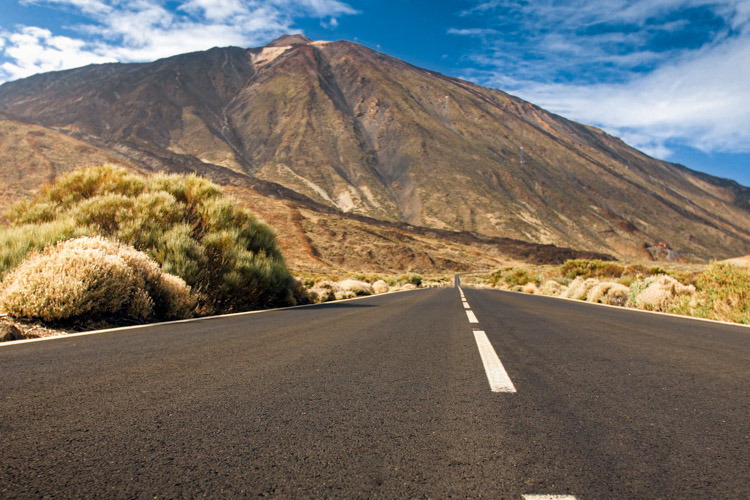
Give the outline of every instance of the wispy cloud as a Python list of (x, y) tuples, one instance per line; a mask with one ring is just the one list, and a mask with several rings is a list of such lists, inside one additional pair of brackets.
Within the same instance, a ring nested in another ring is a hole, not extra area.
[(498, 31), (494, 29), (484, 28), (466, 28), (462, 29), (456, 28), (449, 28), (447, 31), (448, 34), (464, 36), (480, 36), (494, 35), (498, 34)]
[(84, 18), (85, 22), (67, 28), (71, 36), (63, 36), (35, 26), (18, 26), (0, 31), (0, 55), (4, 61), (0, 66), (0, 82), (46, 71), (65, 69), (93, 63), (117, 61), (123, 62), (144, 61), (192, 51), (227, 45), (256, 46), (282, 33), (294, 31), (294, 19), (302, 17), (329, 17), (356, 14), (356, 10), (342, 0), (186, 0), (174, 3), (176, 8), (168, 9), (161, 0), (131, 0), (127, 2), (116, 0), (25, 0), (23, 4), (55, 9), (63, 9)]
[(50, 71), (96, 63), (113, 62), (115, 58), (97, 55), (86, 43), (80, 40), (62, 36), (55, 36), (49, 30), (33, 27), (20, 27), (15, 33), (0, 34), (0, 49), (8, 60), (0, 66), (0, 82), (5, 77), (14, 78), (46, 71)]
[(750, 0), (730, 0), (720, 3), (704, 0), (626, 0), (524, 2), (512, 0), (483, 1), (459, 14), (462, 25), (474, 22), (483, 29), (498, 29), (503, 35), (485, 38), (470, 58), (475, 69), (467, 70), (466, 76), (484, 84), (502, 88), (564, 116), (602, 127), (633, 145), (659, 157), (669, 158), (669, 144), (683, 144), (708, 152), (750, 152), (750, 57)]

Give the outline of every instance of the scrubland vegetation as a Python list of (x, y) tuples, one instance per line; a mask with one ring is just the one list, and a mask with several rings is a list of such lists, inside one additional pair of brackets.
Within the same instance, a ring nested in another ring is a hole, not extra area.
[(105, 166), (74, 171), (41, 190), (34, 198), (14, 204), (6, 213), (9, 224), (0, 230), (0, 311), (18, 319), (67, 328), (85, 328), (89, 325), (129, 324), (332, 300), (449, 283), (450, 276), (433, 277), (430, 282), (415, 274), (389, 276), (357, 274), (304, 275), (297, 279), (288, 271), (272, 230), (226, 196), (217, 185), (193, 175), (164, 175), (141, 176), (119, 168)]
[(308, 274), (300, 276), (301, 282), (308, 291), (311, 300), (318, 303), (376, 294), (414, 289), (422, 287), (432, 287), (449, 286), (453, 282), (452, 274), (436, 275), (424, 277), (413, 273), (391, 275), (352, 273), (343, 275), (316, 275)]
[(615, 262), (577, 259), (567, 261), (561, 266), (506, 267), (489, 274), (465, 276), (461, 279), (468, 285), (484, 286), (528, 293), (548, 295), (592, 302), (686, 315), (716, 320), (750, 324), (750, 270), (725, 263), (716, 262), (706, 266), (675, 266), (668, 268), (638, 264), (625, 265)]
[[(72, 172), (46, 187), (33, 198), (13, 205), (6, 214), (9, 224), (0, 229), (0, 310), (15, 318), (74, 328), (92, 324), (128, 324), (306, 303), (316, 303), (415, 288), (452, 285), (453, 275), (423, 276), (411, 273), (394, 275), (352, 273), (302, 274), (295, 279), (287, 268), (271, 228), (223, 194), (217, 185), (193, 175), (164, 175), (140, 176), (118, 168), (106, 166)], [(559, 266), (504, 267), (488, 274), (462, 277), (463, 283), (614, 305), (750, 324), (750, 270), (718, 262), (707, 266), (661, 266), (576, 259)]]
[(151, 319), (176, 319), (191, 316), (196, 303), (183, 279), (163, 272), (157, 264), (145, 254), (129, 246), (99, 238), (84, 237), (59, 242), (40, 253), (35, 253), (7, 275), (2, 283), (2, 304), (12, 316), (53, 322), (74, 319), (118, 321), (124, 319), (143, 321)]
[[(220, 313), (294, 304), (308, 300), (304, 290), (287, 269), (271, 229), (221, 193), (219, 186), (193, 175), (157, 175), (143, 177), (118, 168), (104, 166), (72, 172), (41, 190), (35, 198), (15, 204), (5, 215), (11, 223), (0, 231), (0, 307), (13, 316), (65, 323), (90, 315), (141, 321)], [(161, 295), (170, 286), (181, 297), (164, 301)]]

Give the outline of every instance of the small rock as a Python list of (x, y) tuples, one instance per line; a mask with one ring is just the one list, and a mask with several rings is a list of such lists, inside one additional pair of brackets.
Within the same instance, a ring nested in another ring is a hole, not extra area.
[(0, 341), (10, 341), (24, 339), (25, 337), (22, 331), (18, 327), (13, 324), (5, 323), (0, 325)]

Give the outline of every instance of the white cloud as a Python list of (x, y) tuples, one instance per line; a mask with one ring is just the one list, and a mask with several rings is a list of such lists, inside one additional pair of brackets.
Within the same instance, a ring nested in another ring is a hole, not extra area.
[(127, 62), (152, 60), (190, 51), (204, 50), (216, 46), (257, 46), (285, 32), (294, 32), (294, 19), (302, 17), (330, 17), (333, 28), (338, 22), (334, 16), (357, 14), (356, 10), (341, 0), (182, 0), (174, 10), (168, 10), (162, 0), (23, 0), (23, 4), (31, 4), (52, 9), (65, 9), (87, 19), (84, 23), (68, 28), (81, 36), (59, 36), (47, 30), (31, 26), (18, 26), (11, 30), (0, 31), (0, 81), (21, 78), (35, 73), (76, 67), (87, 64), (114, 61)]
[(202, 13), (208, 21), (218, 21), (222, 22), (230, 18), (235, 15), (239, 15), (243, 14), (245, 9), (242, 3), (238, 0), (189, 0), (182, 5), (180, 9), (199, 15)]
[(348, 15), (360, 13), (347, 4), (338, 0), (272, 0), (270, 3), (277, 8), (287, 12), (301, 13), (305, 15), (310, 15), (316, 17), (338, 16), (348, 14)]
[[(620, 0), (524, 3), (511, 0), (482, 2), (462, 14), (464, 20), (478, 13), (484, 17), (500, 8), (514, 8), (527, 17), (513, 28), (531, 35), (530, 59), (517, 58), (504, 41), (486, 41), (483, 51), (472, 55), (472, 60), (489, 69), (467, 72), (469, 77), (481, 83), (501, 88), (563, 116), (600, 127), (654, 156), (669, 158), (671, 144), (682, 144), (708, 152), (750, 153), (750, 0), (730, 0), (717, 4), (704, 0)], [(652, 36), (682, 30), (686, 21), (669, 14), (684, 8), (708, 7), (724, 20), (725, 28), (717, 30), (701, 47), (656, 49), (649, 43)], [(631, 23), (639, 29), (586, 30), (603, 23)], [(523, 53), (523, 44), (519, 41), (517, 48)]]
[(334, 29), (338, 28), (339, 24), (339, 23), (337, 19), (338, 18), (332, 17), (327, 21), (323, 20), (320, 23), (321, 27), (325, 28), (326, 29)]
[(41, 5), (46, 4), (57, 5), (74, 9), (88, 15), (95, 14), (107, 13), (112, 11), (112, 7), (102, 0), (23, 0), (19, 3), (27, 5)]
[(449, 28), (447, 31), (448, 34), (463, 36), (478, 36), (493, 35), (498, 33), (498, 31), (493, 29), (479, 28), (471, 28), (463, 29), (453, 28)]
[(633, 145), (659, 157), (667, 157), (669, 153), (666, 143), (670, 141), (680, 141), (707, 152), (750, 152), (750, 74), (750, 43), (744, 38), (674, 63), (665, 65), (650, 73), (621, 84), (600, 84), (586, 85), (542, 83), (490, 77), (486, 82), (511, 90), (520, 97), (567, 117), (602, 127)]
[(4, 74), (12, 76), (33, 74), (37, 72), (52, 71), (94, 63), (114, 62), (114, 58), (101, 56), (91, 53), (83, 41), (61, 36), (55, 36), (48, 30), (32, 27), (25, 27), (16, 32), (5, 37), (3, 50), (8, 61), (0, 65), (0, 75)]

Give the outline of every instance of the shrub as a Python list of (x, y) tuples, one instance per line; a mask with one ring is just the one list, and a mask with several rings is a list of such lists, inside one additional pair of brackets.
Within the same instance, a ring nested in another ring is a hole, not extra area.
[(82, 236), (90, 235), (91, 231), (83, 227), (79, 227), (71, 218), (62, 218), (59, 220), (49, 221), (37, 224), (29, 224), (25, 223), (20, 226), (0, 228), (0, 278), (23, 261), (29, 254), (35, 251), (40, 251), (58, 241)]
[(630, 287), (631, 293), (631, 301), (634, 306), (643, 309), (656, 311), (667, 312), (685, 297), (690, 297), (697, 291), (693, 285), (684, 285), (675, 279), (667, 275), (662, 274), (648, 278), (642, 282), (637, 282)]
[[(149, 255), (167, 272), (181, 277), (192, 288), (202, 314), (237, 311), (269, 306), (295, 304), (306, 296), (296, 292), (295, 283), (286, 267), (272, 230), (230, 199), (223, 197), (218, 186), (194, 175), (172, 175), (160, 174), (145, 178), (115, 167), (105, 166), (71, 172), (44, 189), (32, 200), (16, 204), (7, 213), (13, 227), (4, 232), (14, 243), (0, 253), (0, 272), (13, 267), (29, 252), (71, 237), (96, 234), (131, 245)], [(29, 227), (46, 228), (40, 236), (29, 236), (33, 231)]]
[(554, 280), (549, 280), (544, 283), (541, 289), (541, 293), (545, 295), (560, 296), (564, 291), (564, 287), (558, 281)]
[(618, 283), (625, 286), (629, 288), (638, 278), (634, 275), (629, 275), (624, 273), (618, 280)]
[(421, 286), (422, 282), (422, 276), (420, 275), (411, 273), (406, 275), (402, 276), (402, 281), (406, 284), (411, 284), (417, 287)]
[(589, 291), (586, 298), (587, 301), (612, 305), (623, 306), (627, 303), (630, 289), (628, 287), (618, 283), (609, 281), (604, 281), (593, 286)]
[(331, 301), (336, 299), (336, 293), (341, 291), (340, 290), (337, 283), (328, 280), (324, 280), (316, 283), (310, 291), (311, 296), (315, 297), (315, 301), (319, 303)]
[(494, 287), (509, 288), (515, 288), (522, 287), (532, 282), (538, 285), (540, 281), (539, 276), (532, 270), (525, 268), (520, 268), (506, 267), (493, 272), (488, 279), (490, 285)]
[(593, 278), (585, 279), (579, 276), (572, 281), (565, 292), (565, 297), (577, 300), (586, 300), (591, 289), (599, 284), (599, 280)]
[(625, 267), (623, 272), (623, 276), (632, 276), (636, 277), (640, 276), (642, 277), (651, 275), (650, 270), (651, 269), (641, 264), (630, 264)]
[(366, 282), (350, 279), (345, 279), (338, 283), (339, 289), (344, 292), (352, 292), (356, 296), (366, 296), (374, 294), (373, 286)]
[(383, 280), (382, 279), (374, 282), (372, 286), (373, 286), (373, 291), (377, 294), (386, 293), (389, 291), (389, 287), (387, 283)]
[(620, 264), (616, 262), (611, 262), (599, 260), (573, 259), (566, 261), (561, 267), (560, 271), (563, 276), (569, 279), (574, 279), (579, 276), (585, 278), (600, 277), (619, 278), (623, 273), (625, 268)]
[(506, 283), (511, 286), (524, 286), (528, 284), (533, 281), (531, 274), (533, 273), (527, 269), (523, 268), (519, 268), (513, 270), (509, 273), (503, 276)]
[(73, 322), (84, 319), (116, 321), (125, 319), (138, 322), (156, 319), (176, 319), (190, 316), (194, 303), (190, 297), (190, 289), (181, 278), (162, 273), (158, 265), (147, 256), (131, 247), (98, 238), (85, 237), (62, 242), (30, 257), (6, 276), (0, 289), (0, 304), (11, 316), (53, 322)]
[(629, 299), (629, 287), (624, 285), (619, 284), (615, 284), (607, 291), (606, 298), (606, 303), (610, 305), (625, 307)]
[(712, 263), (704, 272), (700, 274), (696, 282), (698, 292), (692, 300), (684, 299), (673, 307), (674, 312), (693, 315), (710, 319), (750, 324), (750, 270), (737, 267), (727, 263)]

